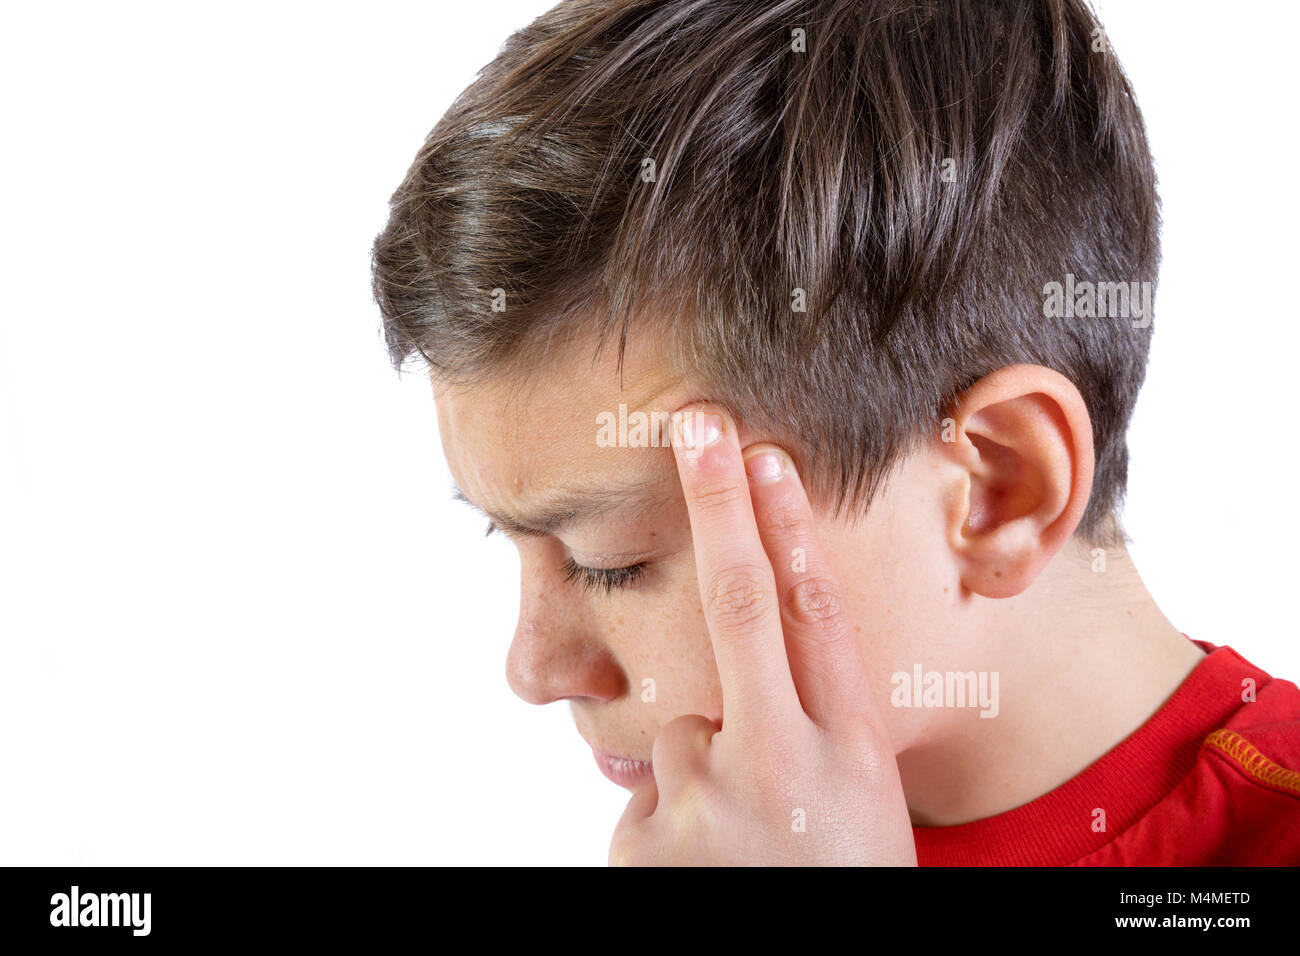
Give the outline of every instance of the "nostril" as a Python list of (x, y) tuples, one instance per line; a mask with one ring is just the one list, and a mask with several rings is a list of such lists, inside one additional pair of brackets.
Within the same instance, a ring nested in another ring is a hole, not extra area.
[(606, 646), (577, 629), (541, 627), (527, 621), (518, 627), (506, 661), (507, 682), (515, 694), (527, 703), (544, 704), (560, 700), (581, 698), (604, 702), (613, 700), (627, 693), (628, 681), (618, 662)]

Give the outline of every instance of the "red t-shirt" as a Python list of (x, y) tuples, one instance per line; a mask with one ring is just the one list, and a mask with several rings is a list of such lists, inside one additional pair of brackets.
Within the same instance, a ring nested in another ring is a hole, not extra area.
[(1158, 712), (1121, 743), (1065, 784), (1013, 810), (958, 826), (913, 828), (919, 865), (1088, 865), (1300, 865), (1300, 688), (1290, 681), (1272, 678), (1229, 648), (1196, 641), (1208, 653)]

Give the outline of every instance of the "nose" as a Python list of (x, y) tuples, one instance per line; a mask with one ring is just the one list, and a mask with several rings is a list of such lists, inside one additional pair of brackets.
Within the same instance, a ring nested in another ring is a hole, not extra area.
[(585, 698), (601, 701), (613, 700), (624, 691), (625, 679), (621, 669), (610, 650), (583, 625), (581, 616), (557, 613), (558, 609), (525, 594), (521, 602), (520, 615), (507, 658), (506, 668), (508, 684), (518, 697), (531, 704), (545, 704), (560, 700)]

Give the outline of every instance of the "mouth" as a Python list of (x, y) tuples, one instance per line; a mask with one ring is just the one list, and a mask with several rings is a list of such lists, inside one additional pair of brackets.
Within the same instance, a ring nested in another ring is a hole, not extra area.
[(631, 790), (653, 779), (653, 768), (650, 762), (609, 754), (593, 748), (593, 755), (600, 770), (607, 778), (616, 784)]

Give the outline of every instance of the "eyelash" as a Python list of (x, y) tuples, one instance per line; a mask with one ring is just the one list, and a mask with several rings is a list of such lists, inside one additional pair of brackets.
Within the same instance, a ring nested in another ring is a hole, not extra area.
[[(617, 589), (630, 587), (644, 575), (647, 563), (642, 562), (626, 567), (606, 569), (579, 565), (570, 557), (566, 557), (561, 566), (567, 582), (576, 582), (586, 590), (603, 590), (606, 595)], [(490, 522), (486, 531), (487, 537), (499, 530), (494, 522)]]
[(625, 567), (608, 569), (588, 567), (576, 564), (570, 556), (562, 564), (566, 581), (577, 581), (585, 590), (601, 589), (608, 595), (613, 589), (629, 587), (643, 576), (646, 566), (644, 562)]

